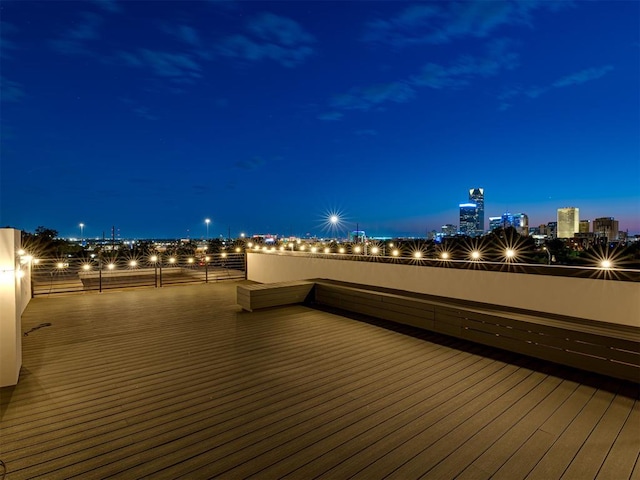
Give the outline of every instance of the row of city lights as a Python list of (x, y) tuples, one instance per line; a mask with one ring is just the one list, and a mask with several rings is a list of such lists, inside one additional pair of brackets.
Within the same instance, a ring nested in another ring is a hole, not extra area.
[[(294, 252), (295, 244), (291, 242), (288, 247), (282, 246), (277, 248), (274, 246), (269, 247), (267, 246), (253, 245), (251, 242), (246, 245), (255, 251), (274, 252), (280, 251), (281, 252), (290, 250)], [(517, 251), (511, 247), (504, 250), (503, 254), (505, 262), (516, 262), (518, 257)], [(480, 250), (471, 250), (468, 255), (468, 260), (478, 262), (482, 261), (483, 255)], [(313, 246), (308, 249), (312, 253), (317, 253), (332, 254), (331, 248), (328, 247), (320, 248)], [(451, 253), (445, 251), (441, 251), (436, 259), (448, 261), (453, 260)], [(613, 268), (612, 260), (604, 259), (599, 262), (600, 268), (607, 269)], [(423, 250), (415, 250), (411, 252), (411, 257), (417, 260), (425, 258)], [(367, 249), (357, 244), (353, 249), (353, 253), (358, 255), (363, 253), (367, 254)], [(373, 246), (368, 249), (370, 255), (377, 256), (381, 254), (379, 246)], [(402, 254), (398, 248), (392, 248), (391, 253), (391, 257), (398, 257)], [(337, 249), (337, 254), (347, 254), (347, 250), (344, 246)], [(307, 250), (306, 246), (303, 244), (298, 246), (298, 250), (303, 252)]]
[[(274, 252), (278, 251), (282, 252), (289, 250), (293, 252), (297, 244), (299, 252), (307, 251), (307, 246), (299, 243), (290, 242), (287, 247), (283, 245), (279, 247), (255, 244), (248, 242), (246, 247), (255, 251)], [(375, 245), (367, 247), (356, 244), (352, 250), (355, 255), (367, 254), (378, 257), (381, 253), (380, 247)], [(518, 255), (516, 249), (506, 248), (503, 255), (506, 262), (517, 262)], [(35, 265), (39, 264), (39, 260), (28, 254), (23, 250), (17, 252), (23, 264), (31, 262)], [(471, 250), (468, 255), (468, 260), (476, 262), (482, 261), (483, 255), (480, 250)], [(332, 254), (332, 250), (328, 247), (320, 248), (312, 245), (308, 250), (312, 253)], [(614, 267), (613, 262), (609, 259), (602, 259), (599, 263), (599, 268), (610, 269)], [(453, 260), (452, 255), (446, 251), (441, 251), (436, 259), (446, 261)], [(419, 260), (425, 258), (423, 250), (414, 250), (411, 254), (412, 258)], [(156, 265), (162, 260), (158, 255), (153, 255), (148, 258), (148, 263)], [(400, 257), (401, 251), (390, 244), (392, 258)], [(139, 260), (130, 260), (127, 266), (134, 268), (139, 266)], [(68, 262), (56, 262), (56, 268), (61, 269), (68, 267)], [(343, 255), (347, 254), (347, 248), (339, 247), (336, 253)], [(116, 269), (116, 263), (111, 262), (106, 265), (108, 270)], [(178, 260), (172, 256), (167, 259), (168, 264), (175, 264)], [(91, 264), (87, 263), (82, 266), (84, 271), (92, 269)], [(187, 264), (195, 264), (195, 258), (188, 257)], [(211, 256), (206, 256), (202, 259), (207, 263), (211, 261)], [(226, 258), (228, 253), (222, 252), (219, 257)], [(235, 252), (240, 253), (243, 249), (236, 247)], [(19, 271), (18, 276), (25, 275)]]

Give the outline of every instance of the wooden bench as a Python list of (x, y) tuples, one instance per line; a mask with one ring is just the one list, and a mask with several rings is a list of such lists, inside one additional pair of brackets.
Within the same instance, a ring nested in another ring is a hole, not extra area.
[(421, 294), (340, 282), (319, 280), (315, 282), (313, 300), (318, 304), (412, 326), (566, 365), (621, 379), (640, 383), (640, 328), (498, 306), (432, 296)]
[(250, 284), (237, 286), (237, 303), (245, 310), (250, 312), (256, 309), (287, 305), (305, 302), (310, 294), (314, 286), (314, 282), (310, 281), (293, 281), (291, 282), (286, 282), (266, 284)]

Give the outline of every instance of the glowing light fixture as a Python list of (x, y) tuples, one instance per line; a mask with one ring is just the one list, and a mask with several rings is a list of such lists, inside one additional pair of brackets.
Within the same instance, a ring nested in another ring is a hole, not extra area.
[(446, 260), (450, 258), (450, 256), (448, 252), (442, 252), (440, 256), (441, 259)]
[(373, 255), (377, 255), (379, 252), (379, 248), (377, 247), (372, 247), (371, 252)]
[(150, 261), (155, 263), (156, 262), (158, 261), (158, 257), (155, 255), (154, 255), (150, 257)]
[(607, 259), (606, 259), (602, 261), (601, 260), (600, 266), (601, 268), (608, 269), (613, 267), (613, 265), (611, 261)]
[(176, 260), (174, 257), (170, 257), (169, 259), (169, 263), (173, 264), (174, 262), (175, 264)]
[(471, 258), (474, 260), (479, 260), (481, 256), (479, 251), (475, 250), (471, 253)]
[(191, 264), (194, 263), (194, 259), (192, 258), (188, 258), (187, 262)]
[(107, 265), (107, 267), (109, 270), (113, 270), (115, 268), (115, 264), (111, 263)]
[(345, 248), (344, 247), (340, 247), (339, 249), (339, 253), (342, 254), (346, 253), (345, 252)]
[(394, 249), (393, 251), (392, 249), (392, 256), (396, 257), (399, 256), (400, 253), (398, 249)]
[(90, 270), (91, 266), (89, 264), (85, 264), (82, 266), (83, 270), (87, 271)]
[(416, 251), (413, 253), (413, 257), (416, 258), (421, 258), (422, 256), (422, 252), (420, 251)]

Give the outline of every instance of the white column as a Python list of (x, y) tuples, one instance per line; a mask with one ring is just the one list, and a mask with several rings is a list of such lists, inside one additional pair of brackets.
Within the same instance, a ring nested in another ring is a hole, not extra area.
[(21, 231), (8, 228), (0, 228), (0, 388), (17, 384), (22, 362), (22, 346), (21, 315), (30, 298), (30, 263), (25, 255), (20, 253), (21, 245)]

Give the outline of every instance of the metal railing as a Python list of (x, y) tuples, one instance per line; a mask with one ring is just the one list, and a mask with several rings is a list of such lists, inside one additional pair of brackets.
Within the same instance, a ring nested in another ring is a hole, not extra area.
[(189, 283), (205, 283), (246, 278), (246, 265), (244, 253), (220, 253), (203, 256), (173, 255), (155, 255), (139, 258), (110, 257), (106, 255), (83, 258), (37, 258), (32, 263), (31, 276), (32, 296), (60, 293), (98, 291), (136, 287), (159, 287)]

